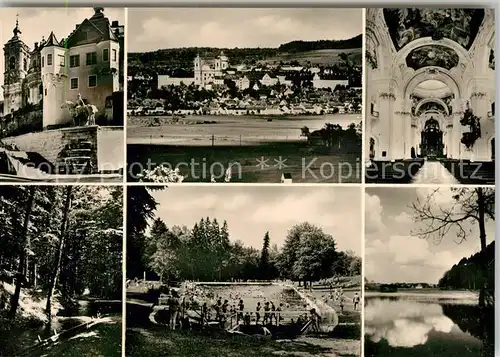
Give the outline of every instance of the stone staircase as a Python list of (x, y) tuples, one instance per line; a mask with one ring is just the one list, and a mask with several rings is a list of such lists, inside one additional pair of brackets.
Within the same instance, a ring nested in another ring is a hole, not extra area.
[(96, 168), (96, 150), (91, 142), (87, 140), (80, 139), (74, 140), (65, 146), (58, 156), (57, 162), (58, 172), (60, 174), (92, 174), (96, 173), (95, 166)]
[(495, 161), (485, 162), (471, 162), (467, 160), (462, 161), (456, 160), (443, 160), (442, 163), (448, 170), (460, 183), (464, 184), (495, 185)]

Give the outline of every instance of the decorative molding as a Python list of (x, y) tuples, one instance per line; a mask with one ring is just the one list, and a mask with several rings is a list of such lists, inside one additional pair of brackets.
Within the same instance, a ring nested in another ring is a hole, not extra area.
[(379, 97), (386, 99), (390, 99), (395, 100), (396, 98), (396, 96), (392, 93), (383, 92), (379, 94)]
[(487, 93), (483, 92), (473, 92), (471, 95), (471, 99), (474, 98), (483, 98), (487, 96)]
[(396, 111), (395, 114), (400, 115), (411, 115), (411, 113), (407, 111)]

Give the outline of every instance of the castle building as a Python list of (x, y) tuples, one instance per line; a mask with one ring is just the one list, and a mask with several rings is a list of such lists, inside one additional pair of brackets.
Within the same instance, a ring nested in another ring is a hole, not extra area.
[(43, 127), (63, 125), (71, 121), (68, 109), (62, 108), (67, 101), (75, 102), (79, 96), (99, 109), (98, 115), (105, 114), (112, 104), (112, 94), (121, 90), (120, 81), (123, 65), (123, 44), (124, 28), (116, 21), (110, 22), (103, 12), (103, 8), (95, 7), (93, 16), (76, 25), (75, 30), (65, 39), (58, 40), (52, 31), (47, 39), (35, 44), (32, 51), (23, 41), (20, 36), (21, 32), (18, 19), (13, 32), (13, 36), (4, 46), (5, 71), (4, 76), (4, 115), (9, 114), (29, 104), (37, 104), (43, 101)]
[(228, 69), (229, 65), (229, 61), (227, 55), (226, 57), (223, 51), (217, 57), (213, 58), (202, 58), (198, 55), (194, 60), (194, 75), (195, 79), (194, 83), (197, 85), (204, 86), (216, 82), (216, 79), (222, 77), (224, 72)]

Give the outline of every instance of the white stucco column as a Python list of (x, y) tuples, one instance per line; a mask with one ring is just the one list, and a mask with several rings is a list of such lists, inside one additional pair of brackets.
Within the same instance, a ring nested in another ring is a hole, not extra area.
[[(379, 142), (380, 160), (391, 160), (395, 158), (392, 151), (392, 145), (394, 134), (394, 127), (395, 123), (394, 112), (394, 105), (395, 97), (394, 93), (381, 91), (379, 94), (379, 131)], [(383, 156), (384, 151), (386, 155)]]
[(453, 159), (460, 159), (465, 152), (465, 146), (461, 142), (463, 128), (460, 123), (460, 120), (463, 114), (463, 101), (460, 99), (454, 99), (451, 104), (452, 108), (451, 118), (451, 122), (453, 126), (450, 131), (448, 135), (450, 135), (448, 142), (449, 143), (448, 158)]
[(405, 149), (404, 150), (404, 158), (411, 159), (411, 149), (413, 145), (413, 135), (412, 126), (411, 103), (410, 99), (404, 99), (402, 106), (401, 115), (403, 120), (404, 126), (404, 140), (403, 144)]

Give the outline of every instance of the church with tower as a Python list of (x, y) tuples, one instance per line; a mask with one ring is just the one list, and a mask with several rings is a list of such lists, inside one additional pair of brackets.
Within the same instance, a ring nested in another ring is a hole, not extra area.
[(11, 114), (29, 104), (43, 104), (43, 129), (64, 125), (72, 121), (68, 111), (64, 106), (67, 101), (76, 102), (78, 96), (98, 108), (98, 115), (106, 116), (113, 104), (113, 94), (122, 91), (123, 75), (123, 41), (124, 27), (117, 21), (110, 22), (104, 13), (104, 8), (96, 7), (93, 15), (75, 26), (75, 30), (65, 38), (59, 39), (52, 31), (47, 38), (35, 43), (31, 49), (23, 40), (20, 23), (17, 18), (12, 38), (7, 41), (3, 47), (5, 68), (3, 88), (4, 94), (4, 115)]
[(218, 84), (218, 80), (222, 80), (223, 75), (225, 71), (229, 68), (229, 60), (223, 51), (215, 58), (203, 58), (198, 55), (194, 60), (194, 81), (195, 85), (205, 86), (205, 85), (213, 83)]

